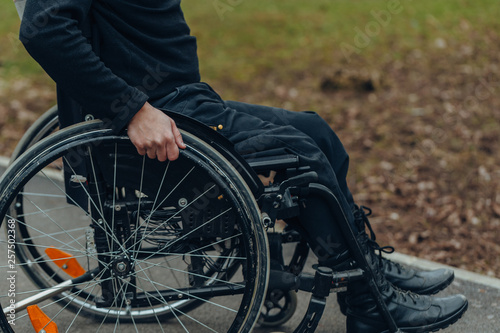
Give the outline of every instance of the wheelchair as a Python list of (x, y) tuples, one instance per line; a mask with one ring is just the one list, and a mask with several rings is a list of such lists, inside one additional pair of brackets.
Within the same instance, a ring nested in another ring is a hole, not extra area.
[[(295, 333), (314, 332), (320, 321), (329, 293), (345, 289), (350, 281), (364, 279), (369, 285), (390, 332), (400, 332), (377, 289), (370, 267), (335, 195), (325, 187), (315, 183), (317, 174), (299, 165), (299, 157), (292, 155), (268, 156), (245, 160), (235, 152), (230, 142), (210, 128), (190, 118), (174, 113), (169, 113), (181, 131), (186, 147), (175, 162), (161, 162), (138, 155), (127, 135), (118, 135), (90, 116), (85, 117), (86, 122), (58, 130), (57, 105), (41, 116), (25, 134), (13, 152), (9, 167), (0, 179), (0, 225), (5, 224), (7, 254), (0, 265), (6, 273), (1, 297), (0, 330), (4, 332), (118, 332), (250, 332), (256, 324), (266, 327), (280, 326), (294, 315), (297, 302), (295, 292), (299, 290), (311, 293), (309, 306)], [(320, 195), (329, 203), (358, 268), (335, 273), (328, 267), (316, 267), (315, 275), (303, 272), (310, 247), (298, 231), (290, 227), (275, 233), (275, 221), (297, 218), (302, 204), (312, 195)], [(257, 175), (278, 172), (278, 181), (265, 185)], [(285, 262), (282, 249), (285, 242), (296, 246), (293, 255)], [(13, 1), (21, 18), (25, 1)]]
[[(340, 222), (341, 229), (360, 268), (337, 273), (326, 267), (318, 267), (314, 275), (302, 272), (310, 248), (297, 230), (289, 228), (274, 233), (274, 221), (298, 216), (300, 203), (311, 193), (325, 195), (340, 217), (343, 213), (334, 195), (315, 181), (316, 173), (298, 166), (298, 156), (289, 155), (257, 158), (245, 160), (234, 151), (231, 144), (214, 130), (190, 118), (174, 113), (168, 114), (176, 121), (187, 147), (176, 161), (161, 162), (139, 155), (127, 136), (114, 134), (99, 121), (88, 117), (85, 122), (58, 131), (57, 107), (45, 113), (26, 133), (13, 154), (11, 164), (0, 180), (0, 215), (7, 231), (8, 262), (4, 267), (9, 277), (15, 281), (20, 267), (34, 285), (23, 286), (16, 280), (0, 300), (3, 310), (0, 316), (0, 327), (3, 332), (28, 331), (33, 329), (37, 332), (77, 331), (83, 327), (89, 332), (128, 331), (209, 332), (250, 332), (256, 323), (269, 327), (279, 326), (292, 318), (297, 303), (295, 292), (300, 290), (312, 293), (308, 309), (295, 332), (314, 332), (321, 317), (328, 295), (347, 286), (350, 281), (364, 278), (371, 284), (370, 269), (347, 222)], [(392, 333), (399, 331), (374, 285), (374, 294)], [(282, 175), (279, 182), (264, 185), (257, 175), (273, 170)], [(295, 244), (294, 255), (285, 263), (282, 251), (283, 243)]]

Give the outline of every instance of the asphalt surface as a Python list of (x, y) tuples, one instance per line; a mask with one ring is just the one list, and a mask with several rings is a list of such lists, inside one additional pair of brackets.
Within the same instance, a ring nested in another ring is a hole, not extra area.
[[(437, 295), (444, 296), (459, 293), (465, 295), (469, 302), (468, 310), (457, 323), (439, 332), (474, 333), (493, 333), (500, 332), (500, 280), (460, 270), (455, 270), (456, 280), (445, 290)], [(333, 293), (328, 299), (324, 313), (316, 332), (320, 333), (345, 332), (345, 318), (339, 311), (335, 296)], [(285, 324), (279, 327), (273, 328), (256, 327), (254, 331), (258, 333), (271, 332), (293, 332), (295, 328), (300, 322), (308, 306), (310, 295), (299, 291), (297, 309), (293, 317)], [(431, 269), (445, 266), (438, 264), (395, 253), (388, 256), (390, 259), (422, 269)], [(7, 259), (5, 234), (2, 230), (0, 234), (0, 267), (5, 267)], [(8, 288), (7, 273), (6, 269), (2, 269), (0, 276), (0, 294), (4, 294)], [(19, 269), (16, 281), (20, 288), (27, 288), (31, 283)], [(74, 328), (71, 332), (91, 332), (90, 326)], [(306, 266), (307, 271), (313, 272), (311, 267), (315, 260), (310, 256)], [(22, 332), (34, 332), (31, 327), (22, 328), (16, 327)], [(216, 317), (217, 313), (206, 313), (208, 317)], [(0, 174), (6, 169), (0, 165)], [(285, 251), (292, 251), (286, 247)], [(0, 159), (0, 163), (5, 160)]]

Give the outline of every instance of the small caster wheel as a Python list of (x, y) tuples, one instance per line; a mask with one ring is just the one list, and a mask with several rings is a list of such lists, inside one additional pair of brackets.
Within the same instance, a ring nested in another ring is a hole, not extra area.
[(284, 291), (279, 289), (275, 289), (267, 292), (266, 298), (262, 307), (258, 323), (264, 327), (276, 327), (281, 325), (288, 321), (293, 315), (297, 307), (297, 295), (295, 291)]

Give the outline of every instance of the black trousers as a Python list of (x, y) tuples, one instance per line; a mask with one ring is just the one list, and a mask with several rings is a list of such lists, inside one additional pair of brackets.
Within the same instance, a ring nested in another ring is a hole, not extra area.
[[(163, 108), (190, 116), (207, 125), (217, 127), (218, 131), (233, 143), (237, 152), (246, 157), (258, 155), (264, 151), (283, 151), (300, 156), (300, 163), (318, 173), (320, 183), (326, 186), (337, 196), (353, 230), (357, 231), (351, 211), (354, 205), (353, 197), (348, 188), (346, 181), (349, 164), (349, 158), (340, 140), (328, 124), (314, 112), (291, 112), (283, 109), (224, 100), (206, 83), (196, 83), (179, 87), (173, 92), (161, 100), (152, 103), (155, 107)], [(339, 229), (335, 222), (336, 217), (332, 215), (327, 203), (317, 197), (301, 219), (301, 226), (306, 232), (311, 247), (321, 261), (326, 260), (341, 248), (345, 249)]]

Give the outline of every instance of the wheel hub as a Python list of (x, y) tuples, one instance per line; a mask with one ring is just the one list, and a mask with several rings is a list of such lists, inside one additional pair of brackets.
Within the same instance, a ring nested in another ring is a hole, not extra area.
[(121, 255), (112, 261), (111, 265), (114, 275), (121, 276), (125, 276), (129, 274), (133, 269), (134, 265), (134, 263), (128, 256), (124, 255)]

